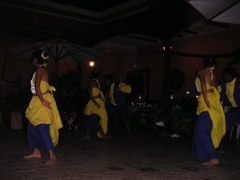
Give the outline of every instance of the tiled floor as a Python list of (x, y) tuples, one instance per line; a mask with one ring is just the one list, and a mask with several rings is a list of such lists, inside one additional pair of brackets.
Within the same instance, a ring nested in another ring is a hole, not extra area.
[(105, 142), (100, 142), (95, 137), (89, 141), (79, 140), (80, 134), (70, 130), (60, 130), (60, 141), (55, 150), (58, 160), (57, 165), (47, 166), (43, 165), (48, 159), (48, 154), (44, 151), (42, 159), (23, 159), (23, 156), (32, 152), (26, 146), (26, 135), (25, 130), (13, 130), (5, 131), (1, 129), (0, 136), (1, 143), (0, 152), (0, 180), (43, 180), (129, 180), (240, 180), (240, 146), (238, 141), (225, 139), (224, 141), (226, 153), (219, 155), (220, 165), (208, 167), (201, 165), (200, 161), (191, 156), (191, 136), (184, 135), (177, 139), (173, 139), (167, 136), (159, 136), (151, 133), (147, 128), (140, 131), (134, 131), (134, 142), (126, 142), (124, 131), (113, 132), (113, 138)]

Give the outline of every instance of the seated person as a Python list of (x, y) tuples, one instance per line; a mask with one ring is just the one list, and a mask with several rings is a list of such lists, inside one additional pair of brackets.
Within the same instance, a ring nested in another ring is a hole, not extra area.
[(180, 122), (182, 119), (191, 118), (194, 116), (196, 109), (197, 105), (197, 101), (195, 97), (191, 97), (190, 92), (191, 91), (186, 91), (186, 92), (183, 98), (180, 100), (179, 101), (176, 99), (171, 95), (172, 100), (174, 99), (175, 101), (175, 103), (171, 110), (171, 111), (168, 115), (163, 118), (163, 121), (160, 121), (156, 122), (157, 127), (158, 126), (162, 126), (162, 127), (166, 126), (170, 124), (171, 132), (171, 137), (176, 138), (180, 137), (180, 131), (179, 133), (180, 127)]
[(162, 121), (164, 111), (162, 103), (162, 101), (161, 101), (157, 103), (154, 103), (153, 111), (150, 112), (148, 116), (149, 119), (152, 120), (152, 129), (154, 133), (158, 134), (159, 130), (158, 125), (157, 127), (156, 122), (160, 121), (161, 119)]
[(68, 93), (63, 103), (64, 113), (62, 114), (68, 114), (68, 120), (66, 125), (65, 123), (65, 127), (69, 129), (76, 129), (78, 125), (79, 121), (79, 112), (78, 112), (80, 108), (79, 105), (79, 100), (74, 88), (69, 88)]

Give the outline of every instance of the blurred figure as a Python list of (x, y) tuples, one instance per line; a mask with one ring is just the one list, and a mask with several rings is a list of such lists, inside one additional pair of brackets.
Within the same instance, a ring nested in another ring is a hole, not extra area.
[(236, 70), (232, 67), (228, 67), (224, 69), (222, 73), (222, 77), (224, 82), (220, 84), (219, 89), (218, 89), (220, 93), (223, 104), (224, 105), (230, 106), (230, 110), (226, 113), (226, 129), (227, 131), (231, 129), (236, 123), (240, 123), (240, 79), (236, 77), (238, 75), (237, 74)]
[(90, 139), (90, 129), (97, 130), (98, 132), (97, 134), (99, 138), (105, 140), (105, 134), (107, 133), (108, 127), (107, 125), (108, 121), (107, 113), (105, 108), (104, 101), (103, 102), (104, 97), (103, 93), (100, 89), (100, 85), (98, 81), (99, 73), (95, 68), (91, 73), (90, 77), (90, 81), (88, 87), (88, 92), (90, 99), (85, 108), (84, 112), (83, 125), (86, 129), (86, 136), (80, 139)]
[(64, 125), (66, 129), (76, 129), (78, 128), (79, 118), (79, 113), (80, 109), (79, 102), (79, 98), (77, 96), (74, 88), (69, 88), (68, 91), (67, 95), (66, 95), (62, 104), (62, 108), (63, 112), (62, 111), (62, 116), (65, 121), (64, 120)]
[[(170, 125), (171, 135), (170, 137), (175, 138), (181, 137), (180, 136), (180, 121), (184, 119), (191, 118), (193, 118), (196, 111), (197, 103), (197, 101), (195, 97), (191, 97), (191, 95), (190, 91), (186, 91), (183, 97), (179, 100), (175, 99), (175, 103), (171, 110), (171, 111), (168, 115), (164, 117), (163, 121), (159, 121), (155, 123), (157, 124), (155, 125), (164, 127), (165, 126)], [(171, 100), (173, 100), (173, 95), (171, 95)]]
[[(114, 73), (106, 75), (105, 76), (104, 78), (106, 87), (107, 87), (106, 92), (105, 104), (108, 116), (108, 119), (111, 120), (114, 115), (118, 117), (124, 122), (127, 129), (128, 134), (130, 142), (132, 140), (132, 136), (130, 128), (128, 121), (127, 114), (126, 103), (125, 94), (127, 94), (131, 93), (132, 90), (130, 85), (126, 85), (126, 84), (120, 81), (121, 82), (117, 82), (117, 75)], [(107, 135), (111, 136), (109, 131)]]
[(219, 146), (222, 139), (225, 134), (226, 130), (225, 121), (225, 117), (220, 99), (220, 95), (216, 89), (216, 84), (217, 86), (214, 70), (216, 66), (216, 60), (212, 58), (207, 58), (204, 62), (204, 69), (200, 69), (197, 74), (195, 81), (196, 87), (199, 94), (198, 101), (198, 105), (196, 114), (198, 115), (194, 131), (193, 139), (192, 154), (199, 159), (205, 161), (201, 165), (215, 165), (220, 163), (216, 155), (216, 150)]

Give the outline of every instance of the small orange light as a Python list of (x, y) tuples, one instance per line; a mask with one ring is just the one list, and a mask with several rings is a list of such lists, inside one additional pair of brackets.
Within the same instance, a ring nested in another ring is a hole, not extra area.
[(93, 67), (95, 63), (94, 61), (89, 61), (89, 66)]

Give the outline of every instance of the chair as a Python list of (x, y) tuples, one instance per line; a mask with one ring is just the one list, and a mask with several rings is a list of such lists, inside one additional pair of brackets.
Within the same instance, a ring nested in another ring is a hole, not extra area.
[(142, 127), (152, 127), (153, 125), (152, 119), (148, 116), (154, 111), (154, 109), (147, 107), (143, 107), (145, 108), (141, 108), (136, 112), (138, 116), (137, 117), (138, 121), (138, 125), (140, 125)]
[(183, 119), (180, 120), (180, 129), (178, 130), (186, 132), (189, 134), (192, 134), (192, 130), (191, 127), (193, 126), (189, 127), (191, 124), (192, 123), (194, 122), (196, 116), (194, 115), (195, 116)]
[(11, 129), (22, 129), (22, 116), (18, 111), (17, 113), (15, 112), (11, 112)]
[(231, 140), (234, 129), (235, 125), (236, 127), (236, 140), (240, 139), (239, 138), (240, 132), (240, 124), (236, 123), (231, 129), (230, 133), (229, 140)]
[(193, 132), (188, 128), (188, 126), (192, 120), (192, 118), (188, 118), (186, 119), (182, 119), (180, 122), (180, 127), (179, 131), (184, 131), (190, 134)]

